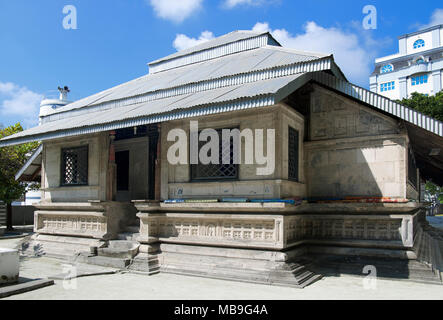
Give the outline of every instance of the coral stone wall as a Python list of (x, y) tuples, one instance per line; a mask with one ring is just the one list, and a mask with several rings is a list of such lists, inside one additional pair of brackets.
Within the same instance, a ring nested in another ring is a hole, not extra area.
[(407, 134), (400, 129), (396, 121), (340, 95), (334, 93), (319, 86), (313, 85), (314, 90), (311, 94), (309, 137), (310, 141), (304, 144), (305, 150), (305, 168), (308, 184), (308, 196), (315, 197), (374, 196), (406, 198), (407, 178), (407, 153), (408, 141)]

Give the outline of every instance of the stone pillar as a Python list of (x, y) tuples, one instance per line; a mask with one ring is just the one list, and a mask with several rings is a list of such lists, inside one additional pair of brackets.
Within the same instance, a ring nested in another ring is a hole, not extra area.
[(164, 214), (159, 212), (160, 206), (159, 201), (151, 200), (145, 201), (133, 201), (134, 205), (139, 212), (137, 216), (140, 220), (140, 235), (137, 240), (141, 243), (140, 251), (146, 253), (154, 253), (158, 251), (159, 235), (160, 230), (159, 219), (160, 217), (164, 217)]
[(43, 190), (47, 188), (46, 181), (46, 149), (44, 144), (43, 147), (42, 151), (41, 170), (41, 174), (40, 172), (41, 178), (40, 185), (41, 201), (44, 201), (46, 197), (46, 192), (44, 191)]
[(115, 147), (114, 143), (116, 131), (111, 131), (109, 134), (109, 152), (108, 161), (107, 184), (107, 190), (106, 197), (108, 201), (114, 201), (116, 197), (116, 174), (115, 151)]
[(161, 194), (161, 124), (158, 124), (158, 130), (157, 151), (157, 156), (155, 162), (155, 200), (160, 200)]

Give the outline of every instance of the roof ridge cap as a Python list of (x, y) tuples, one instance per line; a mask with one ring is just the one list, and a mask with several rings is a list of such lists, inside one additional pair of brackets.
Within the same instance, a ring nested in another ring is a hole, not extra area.
[(282, 47), (277, 46), (267, 45), (262, 48), (271, 49), (282, 51), (290, 51), (290, 52), (302, 55), (309, 56), (314, 56), (319, 58), (323, 58), (328, 57), (333, 55), (331, 52), (330, 54), (312, 51), (304, 51), (292, 48), (285, 47), (281, 46)]
[[(191, 47), (183, 50), (181, 50), (161, 58), (155, 60), (148, 63), (148, 66), (150, 66), (162, 63), (166, 61), (173, 60), (182, 57), (205, 51), (224, 46), (233, 43), (242, 41), (253, 38), (259, 37), (263, 35), (268, 34), (272, 37), (272, 35), (268, 32), (256, 32), (249, 30), (236, 30), (231, 32), (212, 39), (200, 44)], [(238, 39), (213, 46), (192, 51), (192, 49), (204, 44), (207, 44), (216, 40), (227, 36), (234, 33), (250, 33), (251, 36), (242, 39)]]

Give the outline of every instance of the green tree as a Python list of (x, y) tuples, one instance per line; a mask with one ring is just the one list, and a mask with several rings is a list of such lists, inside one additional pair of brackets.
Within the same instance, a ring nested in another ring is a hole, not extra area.
[[(0, 200), (6, 204), (7, 208), (7, 229), (12, 231), (12, 208), (11, 203), (23, 196), (26, 191), (27, 185), (24, 183), (15, 180), (15, 175), (24, 164), (26, 162), (28, 153), (38, 147), (38, 143), (36, 142), (15, 146), (0, 148)], [(0, 130), (0, 139), (13, 134), (23, 131), (22, 124), (18, 123), (11, 126)]]
[[(397, 102), (408, 107), (433, 118), (438, 120), (443, 121), (443, 91), (439, 91), (435, 96), (429, 96), (415, 92), (411, 96), (409, 99), (398, 100)], [(434, 208), (438, 203), (443, 203), (443, 188), (436, 185), (430, 181), (427, 181), (426, 186), (426, 190), (427, 196)]]
[(433, 215), (435, 214), (435, 210), (437, 210), (439, 204), (443, 204), (443, 187), (438, 186), (430, 181), (428, 181), (425, 186), (425, 199), (427, 199), (430, 203), (430, 209)]
[(399, 103), (431, 117), (440, 121), (443, 121), (443, 91), (441, 91), (434, 96), (429, 96), (422, 94), (416, 92), (412, 93), (411, 98), (397, 101)]

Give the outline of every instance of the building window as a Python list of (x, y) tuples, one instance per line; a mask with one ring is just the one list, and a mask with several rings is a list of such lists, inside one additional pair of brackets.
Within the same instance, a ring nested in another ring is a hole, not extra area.
[[(219, 164), (211, 164), (191, 164), (191, 179), (194, 181), (207, 180), (234, 179), (238, 179), (238, 164), (234, 164), (234, 145), (232, 135), (229, 144), (229, 148), (223, 148), (222, 129), (217, 131), (219, 138)], [(229, 152), (229, 164), (223, 164), (224, 152)], [(199, 141), (198, 151), (200, 155), (200, 150), (207, 142), (203, 141)]]
[(288, 130), (288, 179), (292, 180), (299, 181), (299, 132), (291, 127), (289, 127)]
[(411, 77), (411, 80), (412, 86), (428, 83), (428, 75), (423, 75), (419, 76)]
[(395, 81), (391, 81), (393, 82), (389, 82), (380, 84), (380, 91), (383, 92), (388, 91), (395, 90)]
[(82, 147), (62, 149), (61, 183), (62, 186), (87, 185), (88, 183), (88, 146), (82, 146)]
[(392, 72), (394, 70), (393, 65), (389, 64), (390, 65), (386, 65), (381, 68), (381, 73), (385, 73)]
[(421, 48), (425, 46), (425, 41), (421, 39), (417, 40), (416, 40), (413, 45), (413, 48), (416, 49)]

